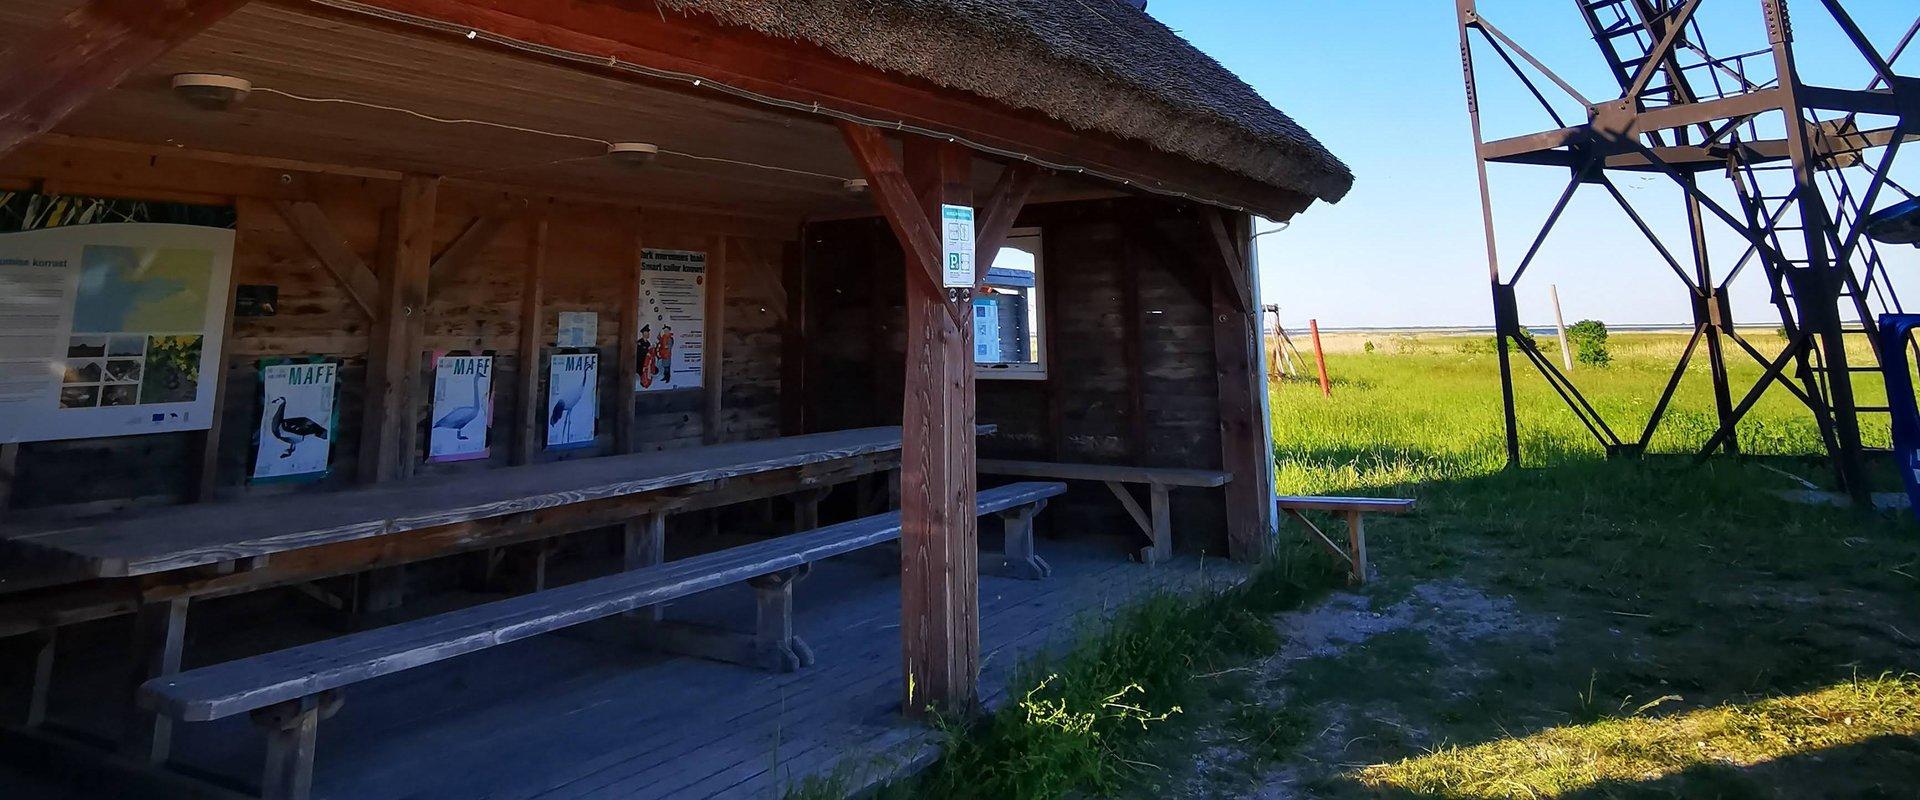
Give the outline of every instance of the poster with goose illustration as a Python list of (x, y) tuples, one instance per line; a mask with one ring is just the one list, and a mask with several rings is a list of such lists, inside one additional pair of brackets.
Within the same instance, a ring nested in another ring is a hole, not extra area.
[(261, 369), (262, 405), (257, 434), (252, 482), (264, 482), (319, 479), (328, 473), (336, 423), (336, 391), (339, 365), (331, 362), (263, 362)]
[(546, 424), (547, 424), (547, 449), (564, 449), (590, 446), (594, 443), (597, 423), (597, 385), (598, 353), (553, 354), (550, 359)]
[(451, 462), (486, 458), (489, 453), (488, 442), (492, 417), (492, 372), (493, 360), (492, 356), (442, 355), (436, 358), (433, 398), (427, 460), (431, 462)]

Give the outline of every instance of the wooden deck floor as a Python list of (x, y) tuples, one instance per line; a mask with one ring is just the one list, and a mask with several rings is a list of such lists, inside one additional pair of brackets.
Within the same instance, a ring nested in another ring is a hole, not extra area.
[[(624, 644), (619, 620), (529, 640), (352, 687), (339, 715), (321, 725), (315, 797), (361, 800), (388, 798), (596, 798), (776, 798), (808, 776), (834, 774), (853, 788), (927, 761), (935, 753), (931, 731), (901, 718), (897, 566), (878, 550), (828, 562), (798, 587), (798, 625), (819, 658), (814, 668), (781, 676), (713, 662), (648, 654)], [(1196, 559), (1149, 567), (1126, 562), (1116, 541), (1044, 541), (1042, 548), (1057, 574), (1044, 582), (982, 578), (983, 686), (990, 704), (1001, 702), (1012, 666), (1050, 643), (1059, 644), (1103, 611), (1156, 588), (1193, 586), (1203, 573)], [(263, 751), (262, 739), (244, 719), (178, 726), (175, 761), (245, 786), (253, 782)], [(669, 615), (743, 626), (750, 618), (751, 594), (733, 586), (676, 606)], [(1211, 560), (1203, 572), (1213, 579), (1232, 579), (1234, 569)], [(86, 698), (74, 697), (58, 705), (82, 707)], [(109, 730), (98, 718), (85, 726)]]

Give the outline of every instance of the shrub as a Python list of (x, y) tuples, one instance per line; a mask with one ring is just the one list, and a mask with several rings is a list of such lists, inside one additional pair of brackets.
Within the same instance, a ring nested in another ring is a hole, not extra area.
[(1575, 352), (1577, 360), (1581, 363), (1593, 366), (1605, 366), (1611, 362), (1611, 356), (1607, 347), (1608, 329), (1602, 321), (1590, 319), (1577, 322), (1566, 331), (1570, 346)]
[(1363, 352), (1367, 353), (1371, 353), (1375, 352), (1375, 344), (1369, 340), (1364, 342), (1363, 347)]

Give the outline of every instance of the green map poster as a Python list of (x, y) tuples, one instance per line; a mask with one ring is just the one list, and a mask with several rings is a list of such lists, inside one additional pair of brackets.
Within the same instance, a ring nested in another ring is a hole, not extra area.
[(0, 335), (0, 442), (38, 441), (207, 429), (211, 424), (214, 387), (234, 240), (233, 230), (187, 225), (127, 223), (78, 225), (0, 235)]

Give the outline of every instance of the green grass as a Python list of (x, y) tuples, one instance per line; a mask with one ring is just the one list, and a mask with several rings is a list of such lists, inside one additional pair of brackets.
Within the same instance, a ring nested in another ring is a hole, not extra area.
[[(1379, 578), (1365, 590), (1377, 609), (1407, 600), (1421, 587), (1449, 581), (1501, 599), (1551, 633), (1542, 638), (1500, 635), (1461, 644), (1410, 629), (1383, 635), (1336, 655), (1277, 664), (1270, 617), (1318, 597), (1334, 579), (1327, 559), (1312, 554), (1295, 524), (1282, 528), (1286, 554), (1250, 586), (1221, 596), (1161, 597), (1126, 612), (1061, 656), (1028, 666), (1011, 694), (1026, 698), (976, 725), (952, 729), (944, 760), (920, 783), (892, 788), (900, 797), (989, 798), (1245, 796), (1283, 780), (1286, 796), (1346, 798), (1908, 797), (1920, 782), (1920, 536), (1910, 515), (1803, 506), (1779, 495), (1800, 485), (1782, 472), (1830, 485), (1817, 430), (1805, 409), (1783, 389), (1768, 392), (1738, 428), (1744, 458), (1690, 459), (1717, 422), (1700, 352), (1645, 459), (1611, 459), (1525, 361), (1515, 357), (1524, 470), (1506, 470), (1495, 356), (1457, 336), (1383, 337), (1372, 353), (1332, 354), (1333, 398), (1306, 382), (1285, 382), (1272, 395), (1277, 487), (1282, 493), (1413, 496), (1417, 513), (1369, 522), (1369, 544)], [(1609, 367), (1579, 367), (1572, 377), (1624, 440), (1636, 440), (1686, 339), (1668, 334), (1614, 334)], [(1737, 353), (1733, 371), (1736, 403), (1761, 369)], [(1868, 442), (1885, 444), (1887, 424), (1870, 416), (1863, 425)], [(1879, 404), (1879, 385), (1864, 380), (1862, 402)], [(1775, 335), (1753, 335), (1756, 348), (1778, 349)]]

